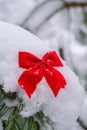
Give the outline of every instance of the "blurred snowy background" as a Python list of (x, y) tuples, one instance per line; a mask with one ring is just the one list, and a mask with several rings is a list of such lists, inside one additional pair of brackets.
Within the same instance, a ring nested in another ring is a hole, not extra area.
[[(53, 49), (59, 52), (59, 54), (67, 63), (79, 77), (81, 83), (85, 90), (86, 92), (87, 90), (87, 0), (0, 0), (0, 21), (5, 21), (11, 23), (16, 24), (28, 30), (36, 35), (42, 39)], [(76, 128), (72, 129), (74, 130), (87, 130), (87, 97), (86, 95), (84, 102), (84, 104), (82, 108), (81, 114), (78, 121), (76, 123)]]

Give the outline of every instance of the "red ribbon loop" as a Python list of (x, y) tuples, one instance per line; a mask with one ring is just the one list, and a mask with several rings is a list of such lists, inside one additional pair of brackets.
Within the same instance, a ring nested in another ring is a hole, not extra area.
[(22, 87), (26, 92), (29, 97), (31, 97), (31, 96), (35, 90), (37, 85), (42, 79), (44, 76), (48, 84), (55, 96), (57, 96), (58, 93), (60, 89), (65, 87), (66, 83), (66, 81), (62, 74), (57, 70), (54, 68), (52, 67), (63, 67), (63, 65), (56, 53), (55, 51), (49, 51), (51, 52), (47, 52), (42, 58), (43, 59), (40, 59), (34, 55), (30, 53), (26, 52), (19, 52), (19, 67), (26, 69), (19, 78), (18, 81), (19, 85), (22, 86)]

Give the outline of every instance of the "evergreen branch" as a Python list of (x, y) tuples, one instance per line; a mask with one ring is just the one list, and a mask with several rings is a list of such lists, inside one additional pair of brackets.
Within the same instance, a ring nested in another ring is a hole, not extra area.
[[(83, 22), (87, 27), (87, 12), (84, 8), (83, 13), (83, 14), (84, 20), (83, 18)], [(86, 35), (86, 34), (85, 33), (85, 35)]]
[(46, 23), (51, 19), (49, 18), (51, 18), (59, 12), (63, 10), (65, 7), (63, 4), (60, 8), (58, 8), (55, 10), (44, 19), (35, 29), (35, 31), (37, 31)]
[[(50, 119), (47, 117), (41, 112), (36, 113), (35, 115), (28, 118), (23, 118), (19, 113), (19, 111), (17, 107), (16, 106), (6, 122), (6, 125), (4, 130), (24, 130), (22, 129), (29, 130), (42, 130), (43, 127), (45, 129), (43, 130), (47, 130), (47, 128), (48, 128), (46, 124), (49, 124), (51, 126), (53, 125), (51, 121), (50, 123)], [(54, 128), (52, 126), (51, 129), (49, 130), (54, 130)]]
[(27, 21), (31, 19), (34, 14), (41, 8), (47, 4), (49, 3), (50, 4), (52, 2), (60, 2), (61, 1), (62, 3), (62, 5), (56, 9), (50, 14), (47, 16), (46, 17), (35, 29), (36, 33), (46, 22), (50, 21), (48, 20), (57, 14), (57, 13), (65, 9), (69, 9), (72, 8), (81, 7), (82, 8), (87, 7), (87, 2), (68, 2), (59, 0), (46, 0), (44, 1), (34, 8), (31, 12), (31, 14), (29, 11), (29, 13), (21, 24), (22, 25), (19, 25), (23, 27)]
[[(7, 120), (4, 120), (0, 119), (2, 120), (3, 130), (24, 130), (22, 129), (29, 130), (42, 130), (43, 127), (45, 129), (43, 130), (48, 130), (48, 125), (50, 128), (50, 130), (54, 130), (53, 124), (54, 125), (52, 121), (40, 111), (41, 112), (38, 112), (34, 115), (30, 117), (26, 118), (25, 118), (20, 115), (20, 111), (23, 109), (24, 105), (23, 103), (22, 105), (22, 100), (17, 97), (16, 96), (15, 92), (13, 97), (12, 94), (13, 93), (5, 93), (3, 89), (3, 86), (0, 85), (0, 102), (1, 100), (0, 105), (0, 118), (4, 116), (6, 113), (7, 115), (8, 110), (12, 110), (11, 111), (10, 115)], [(16, 98), (18, 99), (19, 103), (19, 105), (15, 107), (12, 107), (10, 108), (5, 105), (4, 100), (7, 98), (13, 100)]]
[[(23, 27), (26, 22), (30, 19), (31, 19), (31, 18), (37, 11), (38, 10), (44, 6), (45, 5), (49, 3), (53, 2), (57, 1), (55, 2), (60, 2), (61, 1), (63, 4), (59, 9), (55, 10), (55, 12), (50, 15), (52, 16), (48, 16), (47, 20), (51, 18), (55, 13), (60, 11), (66, 8), (67, 9), (74, 7), (75, 9), (75, 7), (79, 7), (84, 8), (82, 7), (87, 7), (87, 2), (66, 2), (61, 0), (46, 0), (44, 1), (34, 8), (31, 12), (32, 13), (28, 12), (30, 13), (28, 14), (20, 25), (21, 26)], [(45, 22), (44, 20), (41, 25)]]
[(24, 21), (19, 25), (23, 27), (26, 22), (31, 19), (31, 18), (37, 11), (38, 10), (47, 4), (51, 3), (52, 2), (56, 2), (54, 1), (58, 2), (62, 0), (57, 1), (59, 0), (46, 0), (42, 2), (37, 6), (30, 12), (29, 13), (25, 18)]
[(17, 95), (16, 92), (10, 92), (6, 93), (3, 89), (3, 85), (0, 85), (0, 99), (1, 101), (3, 97), (3, 99), (6, 98), (13, 100), (16, 99)]
[(9, 109), (5, 104), (4, 104), (0, 106), (0, 118), (4, 116), (7, 112)]
[(39, 126), (36, 121), (35, 121), (33, 116), (29, 118), (27, 118), (27, 130), (29, 129), (30, 130), (39, 130)]
[(37, 112), (35, 116), (34, 116), (40, 127), (40, 128), (44, 128), (44, 130), (47, 130), (48, 126), (50, 126), (50, 129), (53, 130), (54, 130), (54, 124), (50, 119), (50, 118), (44, 115), (42, 111), (38, 112)]
[(87, 2), (64, 2), (64, 4), (59, 8), (55, 10), (42, 21), (35, 29), (37, 31), (46, 23), (54, 16), (59, 12), (65, 9), (67, 9), (79, 7), (84, 8), (82, 7), (87, 7)]
[(16, 121), (16, 117), (18, 120), (17, 116), (18, 112), (17, 107), (15, 107), (9, 117), (7, 121), (6, 120), (6, 125), (5, 130), (22, 130), (19, 126)]
[(5, 105), (4, 101), (5, 99), (5, 94), (3, 90), (1, 84), (0, 87), (0, 119), (2, 117), (8, 112), (9, 108)]

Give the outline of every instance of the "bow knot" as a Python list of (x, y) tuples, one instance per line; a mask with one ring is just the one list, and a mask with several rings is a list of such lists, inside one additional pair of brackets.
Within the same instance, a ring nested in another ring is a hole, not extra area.
[(42, 59), (42, 64), (45, 64), (45, 61), (46, 60)]
[(55, 51), (49, 51), (51, 52), (47, 52), (42, 58), (43, 59), (40, 59), (34, 55), (30, 53), (26, 52), (19, 52), (19, 67), (26, 69), (19, 78), (18, 81), (19, 85), (25, 90), (29, 97), (31, 97), (31, 96), (35, 90), (37, 85), (42, 79), (44, 76), (48, 84), (55, 96), (57, 96), (58, 93), (60, 89), (65, 87), (66, 83), (66, 81), (63, 76), (59, 71), (52, 67), (63, 67), (63, 65), (56, 53)]

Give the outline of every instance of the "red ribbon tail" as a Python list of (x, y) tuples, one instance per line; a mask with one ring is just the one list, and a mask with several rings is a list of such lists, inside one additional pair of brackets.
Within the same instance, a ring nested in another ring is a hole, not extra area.
[(57, 96), (58, 93), (61, 88), (65, 88), (66, 82), (66, 81), (61, 73), (55, 69), (51, 67), (47, 68), (44, 68), (44, 75), (46, 79), (46, 80), (50, 87), (54, 95)]
[[(35, 91), (37, 83), (39, 83), (42, 78), (43, 77), (42, 74), (40, 74), (38, 73), (38, 74), (35, 74), (34, 72), (29, 72), (29, 71), (26, 71), (22, 73), (22, 75), (19, 77), (18, 82), (20, 86), (26, 91), (27, 94), (31, 98), (31, 96), (33, 93)], [(41, 72), (40, 73), (41, 73)]]

